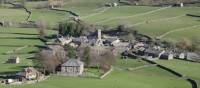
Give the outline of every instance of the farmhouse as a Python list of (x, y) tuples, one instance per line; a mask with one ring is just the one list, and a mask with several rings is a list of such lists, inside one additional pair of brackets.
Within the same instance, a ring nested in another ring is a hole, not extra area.
[(114, 7), (118, 6), (118, 3), (114, 3), (116, 2), (112, 3), (106, 3), (105, 6), (110, 7)]
[(69, 59), (67, 62), (61, 65), (61, 74), (65, 76), (77, 76), (82, 75), (82, 74), (84, 70), (84, 63), (77, 59)]
[(184, 4), (182, 3), (180, 3), (180, 7), (184, 7)]
[(20, 79), (26, 78), (24, 79), (29, 80), (34, 80), (40, 78), (40, 77), (42, 74), (34, 68), (32, 67), (29, 67), (25, 68), (22, 70), (23, 71), (16, 74), (19, 78), (20, 76)]
[(110, 37), (105, 39), (104, 44), (108, 44), (112, 46), (114, 46), (120, 42), (119, 38), (115, 37)]
[(79, 36), (81, 37), (76, 37), (72, 38), (72, 42), (78, 45), (80, 45), (82, 43), (88, 43), (89, 41), (87, 37), (85, 36)]
[(184, 53), (180, 53), (178, 56), (179, 59), (185, 59), (186, 58), (186, 54)]
[(62, 0), (50, 0), (48, 1), (49, 5), (50, 8), (59, 7), (63, 6), (64, 1)]

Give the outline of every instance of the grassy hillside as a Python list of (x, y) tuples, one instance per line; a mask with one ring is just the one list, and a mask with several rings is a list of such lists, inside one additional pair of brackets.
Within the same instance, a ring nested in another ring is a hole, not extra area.
[(186, 61), (177, 60), (173, 60), (167, 61), (160, 60), (156, 62), (158, 62), (158, 63), (170, 68), (173, 69), (178, 72), (182, 73), (184, 75), (192, 78), (198, 82), (198, 85), (200, 85), (200, 74), (199, 76), (200, 70), (200, 64), (199, 63), (195, 63)]
[[(105, 3), (113, 1), (111, 0), (74, 0), (70, 1), (66, 0), (65, 3), (64, 7), (59, 9), (61, 9), (70, 10), (80, 15), (81, 19), (86, 22), (88, 22), (92, 24), (100, 24), (107, 25), (111, 27), (115, 27), (120, 24), (124, 24), (127, 25), (132, 28), (138, 30), (142, 33), (146, 34), (153, 37), (158, 37), (163, 35), (168, 32), (169, 32), (171, 33), (163, 37), (164, 39), (168, 39), (168, 40), (173, 38), (174, 40), (179, 39), (183, 36), (183, 34), (187, 33), (187, 30), (191, 32), (188, 32), (194, 35), (190, 36), (192, 35), (184, 35), (185, 38), (191, 39), (194, 37), (200, 37), (197, 33), (193, 33), (198, 31), (195, 30), (193, 32), (193, 29), (197, 29), (198, 30), (198, 28), (191, 28), (189, 27), (195, 26), (200, 24), (200, 18), (196, 17), (189, 17), (184, 15), (189, 13), (197, 15), (200, 13), (200, 7), (185, 7), (181, 8), (177, 7), (168, 8), (164, 7), (160, 7), (140, 6), (121, 6), (109, 8), (104, 7)], [(42, 19), (49, 23), (50, 25), (54, 25), (58, 23), (56, 22), (62, 21), (68, 18), (69, 14), (63, 12), (53, 11), (45, 9), (33, 9), (33, 7), (40, 3), (36, 2), (30, 2), (26, 4), (32, 12), (31, 18), (29, 19), (36, 21), (40, 19)], [(2, 19), (21, 22), (19, 21), (24, 21), (27, 15), (22, 9), (18, 9), (0, 8), (0, 12), (2, 12), (2, 14), (0, 14), (0, 18)], [(183, 31), (178, 31), (178, 33), (174, 32), (171, 32), (170, 31), (181, 29), (187, 27), (189, 28), (187, 29)]]
[[(39, 45), (43, 45), (43, 44), (38, 38), (38, 33), (36, 29), (28, 28), (0, 28), (0, 61), (0, 65), (1, 67), (0, 72), (18, 71), (23, 68), (23, 67), (28, 65), (32, 65), (32, 60), (28, 59), (25, 58), (27, 58), (35, 54), (33, 53), (36, 52), (39, 50), (37, 46)], [(16, 65), (14, 64), (5, 64), (6, 61), (13, 55), (20, 57), (20, 61), (21, 63)], [(29, 46), (18, 51), (16, 51), (16, 54), (13, 54), (12, 51), (19, 48), (26, 46), (28, 45)], [(53, 31), (47, 31), (47, 34), (49, 34), (53, 33)]]

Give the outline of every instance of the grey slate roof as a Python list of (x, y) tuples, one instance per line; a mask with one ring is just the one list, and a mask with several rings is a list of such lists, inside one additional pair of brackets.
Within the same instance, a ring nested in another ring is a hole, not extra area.
[(68, 61), (61, 65), (63, 66), (76, 67), (80, 66), (84, 64), (83, 62), (77, 59), (69, 59)]
[(189, 60), (196, 59), (200, 59), (200, 56), (196, 53), (188, 52), (187, 55), (187, 59), (191, 59)]

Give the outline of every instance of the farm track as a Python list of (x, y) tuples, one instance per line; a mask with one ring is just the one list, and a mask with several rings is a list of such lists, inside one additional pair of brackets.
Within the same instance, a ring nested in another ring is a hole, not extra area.
[[(95, 16), (103, 13), (109, 10), (111, 8), (109, 7), (103, 7), (103, 10), (100, 11), (86, 16), (81, 17), (81, 19), (87, 19), (87, 18)], [(102, 9), (102, 8), (101, 7), (101, 9)]]
[(193, 25), (195, 26), (186, 27), (172, 30), (165, 33), (157, 37), (161, 39), (162, 38), (170, 34), (171, 33), (185, 30), (189, 29), (194, 28), (200, 27), (200, 25)]
[(17, 49), (11, 50), (6, 52), (6, 54), (10, 54), (15, 52), (13, 51), (20, 51), (20, 50), (30, 47), (28, 45), (24, 45), (26, 46), (15, 48)]
[(132, 68), (125, 68), (115, 67), (116, 70), (123, 71), (132, 71), (139, 70), (144, 68), (158, 66), (155, 64), (151, 64), (147, 65), (144, 65)]
[(130, 18), (134, 17), (141, 16), (153, 13), (164, 10), (170, 8), (171, 8), (171, 6), (167, 6), (169, 7), (166, 7), (154, 10), (147, 12), (134, 15), (127, 16), (119, 17), (115, 17), (111, 18), (101, 21), (96, 22), (93, 24), (97, 24), (110, 21), (118, 19), (123, 19)]
[(163, 21), (167, 21), (175, 19), (180, 18), (186, 15), (184, 14), (182, 15), (176, 16), (174, 17), (164, 18), (152, 20), (145, 21), (136, 23), (137, 24), (129, 25), (129, 27), (139, 26), (138, 25), (146, 24), (148, 21), (149, 23)]

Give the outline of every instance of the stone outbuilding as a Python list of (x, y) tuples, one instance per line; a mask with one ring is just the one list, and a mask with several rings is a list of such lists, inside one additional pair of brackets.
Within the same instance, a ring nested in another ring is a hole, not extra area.
[(15, 64), (21, 63), (20, 62), (20, 58), (15, 56), (11, 56), (13, 57), (10, 57), (6, 63)]
[(82, 75), (82, 74), (84, 70), (84, 63), (81, 61), (77, 59), (69, 59), (67, 62), (61, 65), (61, 74), (65, 76), (78, 76)]

